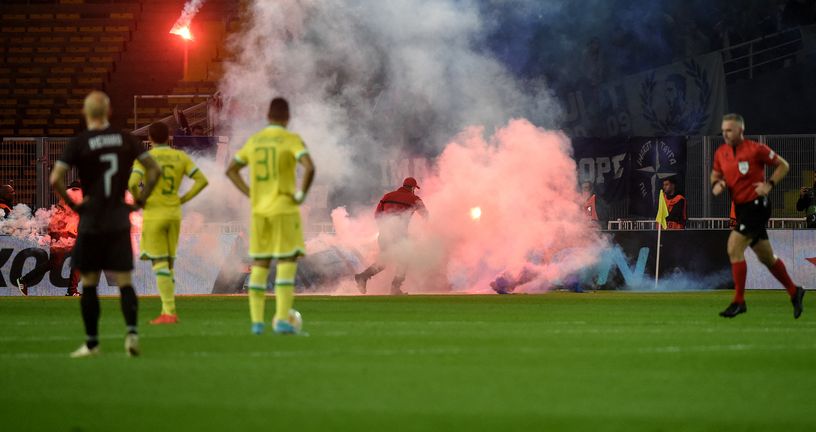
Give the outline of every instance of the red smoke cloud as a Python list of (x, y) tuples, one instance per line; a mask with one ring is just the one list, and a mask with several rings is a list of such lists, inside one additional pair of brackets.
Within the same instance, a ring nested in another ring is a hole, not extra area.
[[(595, 226), (586, 219), (577, 185), (576, 168), (568, 138), (561, 133), (539, 129), (526, 120), (513, 120), (487, 140), (482, 127), (469, 128), (456, 137), (436, 160), (434, 174), (419, 180), (421, 188), (418, 192), (432, 215), (427, 222), (415, 215), (411, 225), (411, 240), (402, 247), (398, 258), (408, 269), (408, 279), (405, 286), (409, 292), (445, 291), (490, 292), (489, 283), (502, 273), (516, 277), (524, 270), (535, 277), (516, 291), (544, 291), (563, 277), (595, 263), (598, 253), (606, 243)], [(332, 213), (336, 233), (335, 237), (320, 240), (364, 252), (369, 264), (376, 256), (376, 225), (371, 211), (349, 219), (342, 208)], [(391, 275), (384, 275), (371, 280), (372, 292), (385, 292)], [(354, 292), (351, 285), (340, 288), (343, 293)], [(480, 208), (480, 217), (474, 218), (471, 211)]]

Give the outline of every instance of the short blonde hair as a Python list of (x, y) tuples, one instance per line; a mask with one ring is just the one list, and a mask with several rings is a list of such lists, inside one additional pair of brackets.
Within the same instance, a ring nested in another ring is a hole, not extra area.
[(744, 131), (745, 127), (745, 123), (744, 119), (740, 114), (734, 113), (730, 113), (723, 116), (722, 121), (734, 121), (738, 123)]

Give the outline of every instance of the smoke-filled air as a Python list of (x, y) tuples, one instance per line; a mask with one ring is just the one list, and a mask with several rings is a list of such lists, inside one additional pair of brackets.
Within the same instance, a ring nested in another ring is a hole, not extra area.
[[(430, 169), (418, 176), (421, 196), (431, 215), (427, 221), (415, 215), (410, 229), (412, 236), (386, 259), (408, 268), (408, 292), (447, 291), (490, 292), (490, 283), (501, 276), (523, 283), (519, 290), (544, 290), (562, 277), (594, 263), (604, 242), (583, 216), (569, 139), (555, 130), (561, 110), (542, 83), (520, 83), (490, 53), (479, 49), (487, 24), (474, 1), (292, 1), (255, 1), (249, 9), (244, 30), (229, 41), (235, 56), (219, 86), (228, 107), (221, 113), (236, 148), (250, 135), (265, 124), (265, 111), (271, 97), (281, 95), (289, 99), (293, 110), (290, 129), (302, 135), (318, 168), (317, 183), (328, 187), (334, 232), (309, 241), (309, 253), (333, 245), (359, 254), (361, 268), (379, 258), (373, 209), (382, 194), (398, 187), (402, 178), (383, 178), (381, 167), (387, 163), (413, 157), (431, 161)], [(339, 293), (356, 293), (353, 280), (324, 290)], [(370, 292), (387, 291), (389, 276), (372, 281)]]

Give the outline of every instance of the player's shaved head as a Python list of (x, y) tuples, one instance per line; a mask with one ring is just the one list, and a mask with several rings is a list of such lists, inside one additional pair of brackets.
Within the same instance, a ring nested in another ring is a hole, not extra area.
[(284, 123), (289, 121), (290, 115), (289, 105), (286, 99), (279, 97), (275, 97), (270, 103), (268, 114), (268, 118), (270, 121)]
[(83, 108), (83, 112), (89, 119), (105, 120), (107, 119), (110, 111), (110, 99), (104, 92), (98, 91), (93, 91), (88, 94), (84, 100)]

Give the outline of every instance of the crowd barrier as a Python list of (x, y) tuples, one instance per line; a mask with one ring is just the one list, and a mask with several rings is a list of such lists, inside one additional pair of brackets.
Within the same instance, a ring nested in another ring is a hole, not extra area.
[[(180, 242), (175, 267), (176, 290), (178, 294), (227, 294), (244, 292), (250, 264), (246, 257), (246, 242), (239, 233), (208, 233), (185, 235)], [(725, 249), (728, 230), (686, 230), (682, 231), (664, 231), (662, 235), (658, 290), (695, 290), (727, 288), (731, 285), (730, 267)], [(653, 290), (657, 245), (656, 231), (608, 231), (613, 246), (605, 251), (598, 262), (572, 280), (596, 289)], [(299, 265), (297, 277), (297, 292), (318, 292), (340, 280), (350, 280), (363, 266), (360, 255), (353, 251), (330, 248), (308, 255)], [(816, 230), (770, 230), (769, 234), (776, 254), (785, 261), (788, 270), (795, 281), (808, 287), (816, 286)], [(19, 295), (15, 280), (34, 271), (37, 265), (50, 260), (48, 247), (12, 236), (0, 235), (0, 296)], [(62, 270), (59, 274), (52, 270), (38, 271), (29, 287), (29, 295), (64, 295), (70, 280), (70, 259), (54, 253), (54, 258), (62, 261), (48, 267)], [(751, 252), (747, 252), (748, 270), (747, 289), (780, 289), (780, 285)], [(139, 295), (156, 294), (155, 278), (149, 262), (137, 260), (134, 273), (134, 285)], [(98, 288), (103, 295), (117, 294), (117, 287), (110, 285), (107, 278), (103, 276)]]

